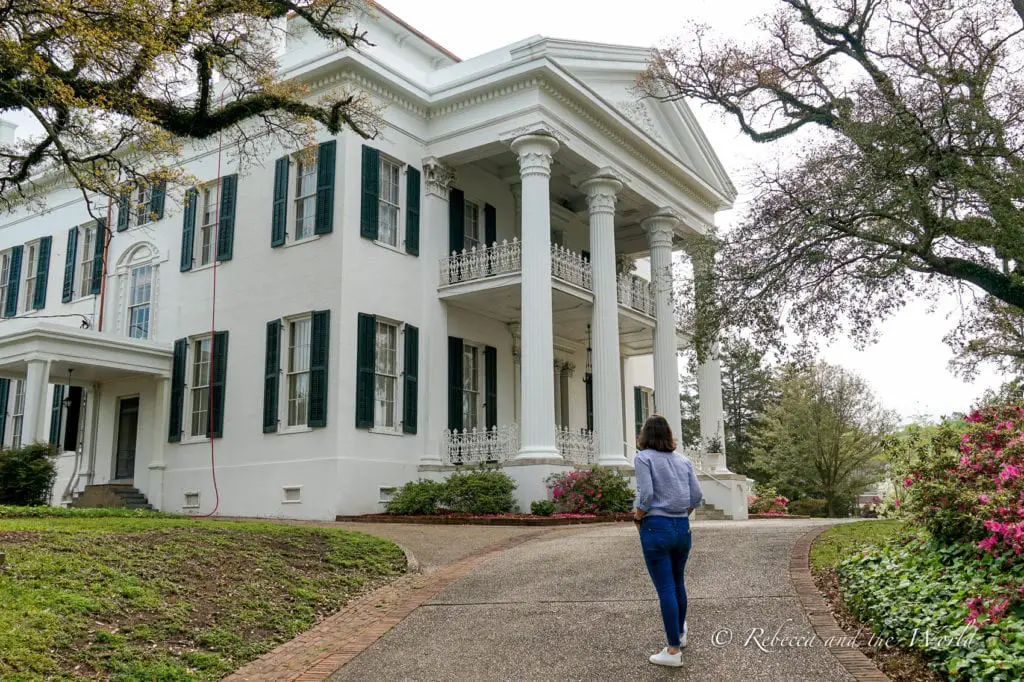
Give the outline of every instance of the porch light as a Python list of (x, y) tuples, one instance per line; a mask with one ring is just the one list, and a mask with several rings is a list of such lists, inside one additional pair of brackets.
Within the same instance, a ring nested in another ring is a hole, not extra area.
[(587, 336), (586, 359), (586, 373), (591, 375), (592, 371), (592, 364), (591, 329), (591, 325), (587, 324)]
[[(70, 409), (73, 402), (69, 391), (67, 395), (63, 398), (62, 403), (65, 409)], [(68, 371), (69, 375), (68, 384), (69, 390), (71, 386), (71, 378), (73, 369), (69, 368)]]

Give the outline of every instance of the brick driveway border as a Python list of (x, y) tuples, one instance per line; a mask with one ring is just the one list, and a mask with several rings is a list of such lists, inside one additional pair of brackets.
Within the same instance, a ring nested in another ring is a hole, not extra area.
[[(838, 624), (825, 600), (816, 587), (810, 569), (810, 550), (815, 538), (833, 526), (821, 526), (810, 531), (797, 540), (791, 552), (790, 574), (791, 580), (808, 618), (818, 637), (823, 641), (841, 641), (849, 636)], [(841, 647), (828, 647), (828, 650), (857, 682), (889, 682), (890, 678), (883, 673), (868, 657), (857, 648), (843, 646)]]
[(467, 557), (440, 567), (429, 575), (410, 573), (376, 590), (356, 599), (343, 609), (297, 637), (267, 653), (225, 678), (223, 682), (318, 682), (324, 680), (369, 647), (422, 604), (436, 595), (448, 585), (504, 551), (558, 529), (546, 528), (535, 532), (523, 534), (483, 548)]

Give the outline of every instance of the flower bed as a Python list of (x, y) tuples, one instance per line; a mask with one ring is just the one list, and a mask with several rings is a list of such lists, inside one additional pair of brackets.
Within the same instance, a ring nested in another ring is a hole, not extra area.
[(775, 512), (766, 512), (764, 513), (748, 513), (748, 519), (807, 519), (812, 518), (809, 516)]
[(459, 525), (531, 526), (553, 526), (632, 521), (633, 515), (624, 513), (600, 515), (592, 514), (557, 513), (547, 516), (528, 514), (509, 514), (480, 515), (458, 514), (410, 515), (380, 514), (371, 514), (356, 516), (338, 516), (335, 521), (344, 522), (377, 523), (393, 523)]

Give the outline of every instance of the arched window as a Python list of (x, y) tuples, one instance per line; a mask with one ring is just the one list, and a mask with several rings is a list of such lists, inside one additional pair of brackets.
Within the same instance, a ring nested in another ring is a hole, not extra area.
[(119, 259), (115, 272), (117, 280), (118, 302), (117, 324), (120, 333), (131, 338), (144, 339), (154, 339), (157, 321), (157, 302), (159, 287), (158, 269), (161, 262), (165, 260), (154, 245), (144, 242), (129, 248)]

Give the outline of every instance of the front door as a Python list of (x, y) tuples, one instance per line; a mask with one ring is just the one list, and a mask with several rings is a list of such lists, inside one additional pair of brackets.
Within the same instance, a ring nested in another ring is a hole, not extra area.
[(130, 480), (134, 479), (134, 473), (139, 412), (139, 397), (121, 399), (119, 407), (116, 447), (115, 480)]

